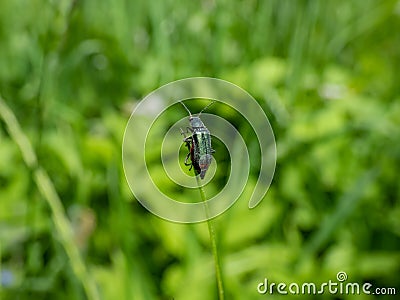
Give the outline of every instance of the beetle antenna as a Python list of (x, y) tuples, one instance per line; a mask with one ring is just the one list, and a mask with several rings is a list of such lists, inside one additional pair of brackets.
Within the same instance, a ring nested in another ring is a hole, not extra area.
[(215, 100), (213, 101), (203, 108), (198, 115), (200, 116), (200, 114), (212, 105), (217, 101)]
[(191, 117), (192, 115), (190, 111), (182, 101), (179, 101), (188, 112)]

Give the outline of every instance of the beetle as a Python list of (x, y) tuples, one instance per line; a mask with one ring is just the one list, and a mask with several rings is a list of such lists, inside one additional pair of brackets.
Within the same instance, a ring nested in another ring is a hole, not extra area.
[[(188, 153), (184, 162), (185, 166), (190, 166), (189, 172), (193, 167), (196, 175), (200, 175), (200, 179), (204, 179), (206, 172), (211, 164), (212, 158), (212, 154), (216, 152), (211, 145), (211, 136), (210, 132), (204, 124), (200, 118), (201, 113), (206, 109), (216, 102), (215, 100), (202, 109), (198, 115), (192, 115), (189, 109), (185, 105), (181, 100), (180, 102), (187, 111), (188, 111), (189, 115), (189, 119), (190, 127), (187, 127), (186, 133), (190, 133), (190, 136), (186, 136), (184, 131), (180, 129), (181, 133), (184, 137), (183, 141), (188, 149), (189, 153)], [(187, 163), (190, 156), (191, 163)]]

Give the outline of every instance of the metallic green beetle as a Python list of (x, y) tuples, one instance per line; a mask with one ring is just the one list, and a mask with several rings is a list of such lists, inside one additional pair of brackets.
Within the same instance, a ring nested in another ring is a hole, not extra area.
[[(196, 175), (200, 175), (200, 179), (204, 179), (206, 173), (211, 163), (212, 159), (212, 155), (215, 151), (211, 145), (211, 137), (210, 132), (203, 123), (200, 118), (200, 114), (211, 105), (216, 101), (213, 101), (202, 110), (197, 116), (193, 116), (187, 107), (181, 102), (180, 102), (188, 112), (190, 116), (189, 119), (190, 127), (187, 127), (187, 133), (191, 133), (191, 135), (187, 137), (181, 128), (181, 133), (184, 137), (184, 141), (189, 151), (184, 162), (186, 166), (190, 166), (190, 170), (194, 168)], [(189, 156), (191, 160), (191, 163), (188, 163)]]

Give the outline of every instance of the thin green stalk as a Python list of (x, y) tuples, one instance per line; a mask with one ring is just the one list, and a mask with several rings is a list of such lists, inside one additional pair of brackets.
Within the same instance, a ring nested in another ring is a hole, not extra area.
[(1, 284), (2, 280), (2, 246), (0, 242), (0, 300), (2, 297), (1, 298), (2, 292), (2, 282)]
[(65, 214), (64, 208), (57, 192), (48, 174), (39, 164), (32, 145), (20, 126), (14, 114), (0, 96), (0, 116), (4, 121), (7, 127), (9, 134), (12, 139), (18, 146), (22, 154), (24, 160), (28, 167), (33, 173), (33, 177), (39, 191), (50, 207), (52, 212), (51, 216), (54, 223), (57, 234), (62, 245), (65, 250), (75, 274), (82, 284), (88, 299), (96, 300), (100, 299), (95, 282), (88, 272), (81, 256), (78, 248), (73, 239), (72, 226)]
[(206, 213), (208, 229), (210, 237), (211, 242), (211, 246), (214, 260), (215, 269), (219, 299), (222, 300), (224, 299), (224, 291), (223, 284), (222, 275), (219, 256), (217, 246), (216, 240), (216, 235), (212, 219), (209, 218), (210, 214), (208, 205), (206, 201), (206, 198), (205, 193), (200, 181), (199, 176), (198, 174), (196, 177), (197, 183), (200, 193), (201, 198), (204, 204)]

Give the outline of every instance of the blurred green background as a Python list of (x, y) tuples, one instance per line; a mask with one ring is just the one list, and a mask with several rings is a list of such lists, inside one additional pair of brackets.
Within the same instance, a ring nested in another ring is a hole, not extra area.
[[(217, 299), (213, 262), (206, 223), (187, 225), (171, 223), (153, 216), (135, 200), (126, 183), (121, 162), (121, 146), (125, 126), (133, 106), (149, 92), (170, 81), (193, 76), (217, 77), (237, 84), (254, 96), (269, 117), (277, 140), (278, 162), (273, 184), (263, 202), (253, 210), (247, 209), (247, 201), (257, 177), (257, 164), (252, 163), (252, 176), (243, 195), (233, 207), (215, 220), (227, 299), (292, 298), (288, 295), (258, 295), (256, 286), (266, 278), (273, 282), (322, 282), (335, 279), (338, 271), (346, 271), (349, 282), (370, 282), (375, 287), (395, 287), (400, 294), (400, 188), (398, 175), (400, 164), (400, 2), (396, 0), (324, 1), (187, 1), (69, 0), (5, 0), (0, 2), (0, 96), (10, 109), (0, 104), (0, 213), (1, 299)], [(372, 299), (386, 297), (325, 294), (311, 299)], [(251, 132), (244, 132), (250, 151), (256, 157), (259, 150)], [(182, 191), (159, 179), (163, 190), (179, 195)], [(32, 145), (38, 161), (31, 160), (25, 136)], [(169, 113), (175, 118), (186, 116), (184, 110), (176, 108)], [(221, 179), (209, 184), (216, 192), (223, 187)], [(229, 114), (216, 108), (209, 110), (229, 119)], [(19, 131), (13, 115), (22, 126)], [(166, 120), (160, 127), (171, 125)]]

